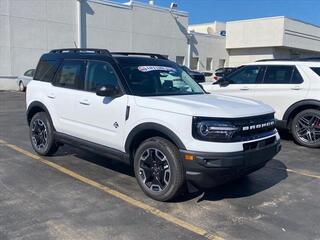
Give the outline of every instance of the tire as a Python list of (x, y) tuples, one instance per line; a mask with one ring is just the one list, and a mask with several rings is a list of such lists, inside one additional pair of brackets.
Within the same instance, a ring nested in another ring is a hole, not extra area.
[(294, 139), (297, 143), (303, 146), (311, 148), (319, 148), (320, 146), (320, 110), (312, 109), (307, 109), (298, 113), (293, 119), (291, 126), (291, 132)]
[(137, 181), (144, 193), (153, 199), (160, 201), (168, 201), (173, 199), (181, 193), (185, 182), (185, 171), (181, 160), (180, 159), (180, 153), (175, 145), (166, 139), (158, 137), (154, 137), (144, 141), (138, 148), (134, 157), (134, 170)]
[(24, 92), (26, 88), (21, 80), (19, 83), (19, 90), (20, 92)]
[(32, 146), (36, 153), (43, 156), (48, 156), (53, 154), (58, 150), (58, 146), (55, 141), (54, 136), (53, 126), (52, 125), (47, 114), (44, 112), (37, 112), (32, 118), (30, 122), (29, 133)]

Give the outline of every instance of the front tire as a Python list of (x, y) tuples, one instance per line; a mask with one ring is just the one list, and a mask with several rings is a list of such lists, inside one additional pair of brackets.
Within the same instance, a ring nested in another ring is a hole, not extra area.
[(291, 127), (291, 130), (293, 137), (297, 143), (303, 146), (312, 148), (316, 148), (320, 147), (320, 110), (312, 109), (306, 109), (297, 114), (293, 119)]
[(53, 127), (49, 119), (48, 115), (44, 112), (37, 112), (32, 118), (30, 122), (30, 126), (29, 131), (31, 143), (34, 150), (40, 155), (44, 156), (48, 156), (53, 154), (58, 150), (58, 146), (55, 141), (53, 131)]
[(168, 201), (173, 199), (181, 193), (185, 180), (185, 172), (180, 157), (179, 151), (175, 145), (166, 139), (158, 137), (154, 137), (144, 141), (138, 148), (134, 157), (134, 172), (139, 185), (146, 195), (158, 201)]
[(19, 83), (19, 90), (20, 92), (24, 92), (26, 88), (21, 80)]

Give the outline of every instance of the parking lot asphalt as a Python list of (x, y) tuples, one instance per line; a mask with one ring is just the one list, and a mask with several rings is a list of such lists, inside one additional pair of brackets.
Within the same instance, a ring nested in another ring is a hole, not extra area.
[(0, 239), (177, 239), (320, 239), (320, 149), (308, 149), (297, 145), (284, 133), (283, 147), (281, 152), (262, 169), (242, 179), (205, 192), (199, 192), (183, 195), (173, 202), (167, 203), (157, 202), (145, 196), (139, 188), (131, 170), (127, 165), (91, 153), (67, 146), (62, 147), (55, 156), (42, 158), (35, 155), (30, 145), (25, 115), (25, 94), (14, 92), (0, 92)]

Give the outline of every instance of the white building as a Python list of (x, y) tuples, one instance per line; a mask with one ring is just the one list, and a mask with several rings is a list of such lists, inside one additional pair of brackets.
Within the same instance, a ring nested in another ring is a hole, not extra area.
[(0, 0), (0, 76), (16, 76), (23, 73), (27, 68), (34, 68), (41, 54), (55, 48), (85, 47), (106, 48), (112, 51), (131, 51), (160, 53), (166, 55), (171, 59), (175, 60), (177, 56), (187, 57), (187, 36), (188, 16), (186, 12), (171, 10), (151, 5), (133, 2), (122, 4), (100, 0), (81, 0), (81, 8), (78, 0)]
[(281, 16), (279, 17), (263, 18), (229, 22), (227, 22), (226, 29), (227, 35), (226, 42), (226, 46), (229, 56), (229, 66), (238, 66), (242, 64), (262, 59), (290, 58), (309, 57), (320, 56), (320, 27), (310, 24)]
[[(152, 4), (145, 4), (133, 1), (123, 4), (105, 0), (0, 0), (0, 89), (3, 89), (4, 79), (12, 78), (23, 73), (30, 68), (35, 68), (40, 55), (52, 49), (59, 48), (81, 47), (104, 48), (115, 51), (151, 52), (166, 55), (170, 59), (200, 71), (211, 71), (224, 66), (236, 66), (253, 61), (266, 58), (284, 58), (310, 56), (317, 56), (320, 52), (320, 27), (283, 17), (256, 19), (223, 23), (217, 22), (192, 25), (188, 25), (188, 13), (180, 10), (160, 7)], [(184, 7), (179, 5), (179, 9)]]

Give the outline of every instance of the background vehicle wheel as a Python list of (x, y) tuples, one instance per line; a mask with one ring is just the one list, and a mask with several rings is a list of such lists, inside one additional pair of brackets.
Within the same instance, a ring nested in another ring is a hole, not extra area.
[(180, 194), (181, 191), (185, 182), (185, 172), (180, 158), (180, 154), (176, 146), (167, 140), (159, 137), (155, 137), (146, 140), (139, 146), (134, 157), (134, 172), (139, 185), (148, 196), (159, 201), (166, 201), (171, 200)]
[(19, 90), (20, 92), (24, 92), (25, 91), (25, 87), (22, 81), (20, 81), (19, 84)]
[(311, 109), (307, 109), (307, 110), (302, 111), (295, 116), (292, 122), (291, 129), (292, 134), (296, 142), (303, 146), (315, 148), (320, 147), (320, 110)]
[(29, 132), (32, 146), (35, 151), (40, 155), (46, 156), (54, 154), (58, 149), (58, 145), (55, 142), (53, 132), (53, 126), (52, 126), (46, 113), (44, 112), (39, 112), (34, 115), (31, 120), (30, 125)]

